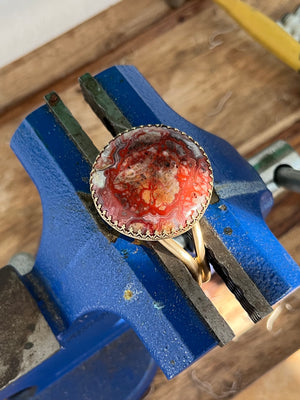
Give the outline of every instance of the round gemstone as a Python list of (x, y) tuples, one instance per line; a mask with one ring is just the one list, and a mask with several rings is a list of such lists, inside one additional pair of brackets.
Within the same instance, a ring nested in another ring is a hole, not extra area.
[(210, 163), (203, 149), (191, 138), (179, 130), (169, 127), (158, 125), (149, 125), (134, 128), (119, 135), (110, 142), (98, 156), (91, 172), (90, 183), (92, 196), (97, 209), (103, 219), (119, 231), (131, 237), (149, 240), (178, 236), (189, 229), (203, 214), (209, 203), (213, 186), (213, 178)]

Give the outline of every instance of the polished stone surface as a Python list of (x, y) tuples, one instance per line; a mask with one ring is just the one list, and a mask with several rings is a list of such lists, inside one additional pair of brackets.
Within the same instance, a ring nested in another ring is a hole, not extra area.
[(203, 214), (209, 202), (213, 185), (212, 171), (206, 155), (198, 143), (183, 133), (173, 128), (155, 125), (135, 128), (120, 135), (110, 142), (98, 156), (92, 169), (90, 183), (94, 202), (101, 216), (116, 229), (129, 236), (151, 240), (156, 240), (160, 238), (177, 236), (190, 228)]

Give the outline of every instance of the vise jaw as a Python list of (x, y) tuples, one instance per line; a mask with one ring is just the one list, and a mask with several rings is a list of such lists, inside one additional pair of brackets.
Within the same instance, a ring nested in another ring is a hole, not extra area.
[[(92, 202), (88, 185), (91, 166), (99, 152), (55, 92), (46, 96), (46, 104), (35, 111), (24, 120), (12, 138), (11, 146), (39, 190), (43, 208), (43, 231), (39, 250), (33, 270), (20, 279), (36, 301), (56, 338), (59, 348), (46, 360), (3, 384), (0, 399), (9, 398), (17, 393), (24, 396), (29, 387), (31, 399), (61, 398), (80, 399), (88, 392), (91, 398), (139, 399), (149, 384), (158, 364), (168, 378), (172, 378), (217, 345), (224, 345), (233, 338), (233, 332), (180, 261), (173, 257), (157, 243), (141, 245), (118, 234), (100, 219)], [(201, 223), (209, 262), (234, 294), (255, 323), (273, 310), (269, 306), (300, 285), (300, 273), (298, 267), (269, 230), (264, 220), (272, 205), (272, 197), (257, 173), (228, 143), (183, 119), (166, 104), (137, 70), (130, 66), (115, 66), (93, 77), (87, 74), (79, 79), (85, 99), (113, 136), (133, 126), (149, 124), (162, 124), (175, 127), (193, 137), (205, 150), (212, 164), (215, 180), (213, 199)]]

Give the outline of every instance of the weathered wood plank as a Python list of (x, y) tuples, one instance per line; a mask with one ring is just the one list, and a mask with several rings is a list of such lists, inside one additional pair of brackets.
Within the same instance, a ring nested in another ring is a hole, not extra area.
[(169, 382), (160, 374), (154, 379), (152, 390), (146, 398), (150, 400), (169, 398), (175, 400), (181, 400), (184, 393), (189, 400), (199, 399), (204, 400), (230, 399), (239, 393), (255, 380), (271, 369), (275, 365), (299, 349), (300, 345), (299, 331), (300, 327), (300, 288), (284, 299), (270, 316), (261, 321), (223, 348), (216, 348), (203, 357), (193, 366)]

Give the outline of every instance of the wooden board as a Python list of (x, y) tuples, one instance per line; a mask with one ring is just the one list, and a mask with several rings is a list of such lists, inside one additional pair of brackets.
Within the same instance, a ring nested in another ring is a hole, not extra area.
[[(161, 374), (156, 377), (150, 390), (149, 399), (156, 400), (167, 397), (176, 400), (181, 400), (184, 393), (188, 393), (189, 399), (213, 400), (218, 399), (228, 400), (240, 393), (236, 398), (246, 399), (245, 395), (240, 392), (276, 364), (299, 348), (300, 344), (299, 330), (300, 326), (300, 319), (294, 315), (300, 311), (300, 288), (297, 291), (287, 297), (270, 316), (261, 321), (224, 347), (217, 347), (206, 355), (193, 366), (175, 378), (171, 382), (167, 382)], [(290, 340), (286, 342), (289, 335)]]
[[(0, 71), (0, 128), (0, 169), (1, 173), (0, 190), (0, 265), (5, 265), (14, 252), (25, 251), (36, 254), (42, 227), (42, 212), (38, 194), (33, 184), (9, 148), (9, 139), (26, 114), (43, 103), (43, 94), (55, 89), (99, 148), (111, 137), (85, 103), (80, 93), (77, 78), (86, 71), (94, 74), (113, 64), (135, 64), (165, 100), (180, 114), (197, 125), (226, 139), (245, 156), (252, 154), (267, 142), (271, 142), (280, 137), (286, 139), (300, 151), (298, 128), (300, 119), (300, 77), (267, 52), (250, 38), (221, 10), (208, 0), (190, 0), (178, 10), (170, 11), (162, 0), (143, 0), (139, 2), (125, 0), (121, 3), (17, 62), (10, 65)], [(297, 399), (300, 385), (300, 354), (297, 353), (238, 395), (237, 399)], [(300, 264), (299, 238), (300, 230), (299, 194), (288, 194), (279, 200), (268, 218), (268, 223), (281, 242)], [(206, 289), (221, 312), (228, 318), (233, 329), (240, 334), (250, 326), (248, 319), (222, 285), (214, 282)], [(171, 386), (178, 398), (194, 399), (193, 388), (173, 381), (168, 383), (160, 373), (154, 383), (155, 390), (149, 394), (149, 398), (163, 398)], [(298, 4), (295, 0), (261, 2), (252, 0), (248, 1), (275, 19), (287, 11), (292, 10)], [(97, 35), (97, 45), (83, 49)]]
[(0, 69), (0, 111), (18, 102), (36, 91), (69, 74), (80, 67), (101, 57), (121, 45), (134, 36), (141, 33), (167, 13), (168, 7), (164, 2), (155, 0), (146, 0), (142, 2), (127, 1), (110, 8), (102, 13), (76, 27), (60, 37), (45, 45), (7, 66)]

